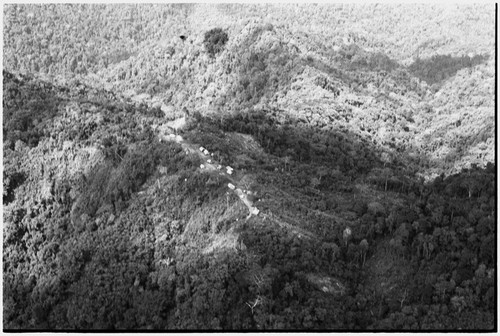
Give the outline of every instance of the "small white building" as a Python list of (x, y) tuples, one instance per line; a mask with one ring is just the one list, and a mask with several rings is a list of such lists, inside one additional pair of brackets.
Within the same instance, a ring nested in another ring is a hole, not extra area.
[(205, 165), (201, 164), (200, 167), (202, 169), (206, 168), (205, 167)]
[(200, 147), (199, 149), (201, 153), (202, 152), (205, 150), (204, 147)]
[(233, 184), (229, 183), (228, 182), (228, 186), (231, 190), (235, 190), (235, 186)]
[(254, 215), (258, 215), (260, 211), (260, 210), (255, 207), (251, 207), (250, 212), (250, 213)]
[(346, 228), (343, 232), (343, 239), (346, 244), (347, 244), (348, 240), (350, 240), (352, 233), (352, 231), (350, 227), (346, 227)]
[(212, 161), (213, 160), (209, 159), (208, 158), (207, 163), (212, 163)]
[(204, 149), (203, 154), (208, 155), (210, 154), (208, 150)]

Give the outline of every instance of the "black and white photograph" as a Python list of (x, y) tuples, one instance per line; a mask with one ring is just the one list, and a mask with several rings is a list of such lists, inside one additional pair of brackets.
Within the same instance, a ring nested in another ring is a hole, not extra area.
[(147, 332), (235, 333), (254, 332), (390, 332), (498, 332), (497, 303), (496, 29), (498, 8), (496, 3), (257, 3), (24, 3), (3, 3), (2, 138), (3, 142), (2, 271), (2, 327), (4, 332), (124, 333)]

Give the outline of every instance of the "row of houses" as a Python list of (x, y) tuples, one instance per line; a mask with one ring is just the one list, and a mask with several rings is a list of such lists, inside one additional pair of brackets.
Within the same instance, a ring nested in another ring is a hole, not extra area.
[[(251, 191), (238, 188), (232, 183), (228, 183), (228, 188), (234, 191), (238, 196), (249, 208), (250, 213), (254, 215), (258, 215), (260, 211), (255, 207), (250, 202), (246, 195), (251, 195), (252, 193)], [(204, 147), (200, 147), (199, 149), (201, 153), (207, 156), (213, 156), (213, 153), (211, 153), (206, 149)], [(232, 175), (234, 169), (229, 166), (225, 166), (227, 175)], [(220, 164), (216, 166), (218, 170), (222, 170), (222, 166)], [(207, 163), (211, 164), (212, 160), (207, 158)], [(200, 167), (201, 169), (205, 168), (205, 165), (201, 164)]]

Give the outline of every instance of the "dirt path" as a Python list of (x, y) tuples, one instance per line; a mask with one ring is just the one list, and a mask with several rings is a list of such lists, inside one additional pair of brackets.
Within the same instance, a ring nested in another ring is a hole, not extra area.
[(160, 141), (173, 141), (178, 143), (187, 154), (197, 155), (202, 160), (202, 164), (199, 169), (205, 170), (225, 177), (230, 182), (227, 187), (245, 204), (249, 211), (248, 219), (253, 215), (267, 218), (279, 226), (288, 230), (300, 238), (318, 241), (322, 241), (322, 239), (310, 231), (303, 229), (290, 217), (280, 217), (268, 211), (264, 213), (257, 209), (249, 198), (246, 190), (242, 187), (236, 171), (229, 174), (228, 166), (222, 166), (213, 158), (208, 149), (199, 146), (199, 145), (187, 143), (181, 136), (172, 134), (165, 134), (173, 131), (167, 127), (161, 129), (159, 137)]

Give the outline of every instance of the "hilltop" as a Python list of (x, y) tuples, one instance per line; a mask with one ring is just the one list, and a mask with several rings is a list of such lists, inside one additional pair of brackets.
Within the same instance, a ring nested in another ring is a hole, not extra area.
[[(494, 143), (494, 8), (476, 5), (442, 6), (418, 5), (172, 5), (4, 5), (3, 139), (4, 157), (4, 326), (8, 329), (329, 329), (333, 330), (430, 329), (494, 329), (496, 197)], [(213, 53), (207, 51), (214, 41), (221, 41)], [(228, 35), (221, 39), (207, 39), (214, 33)], [(225, 166), (233, 167), (234, 173), (223, 173)]]

